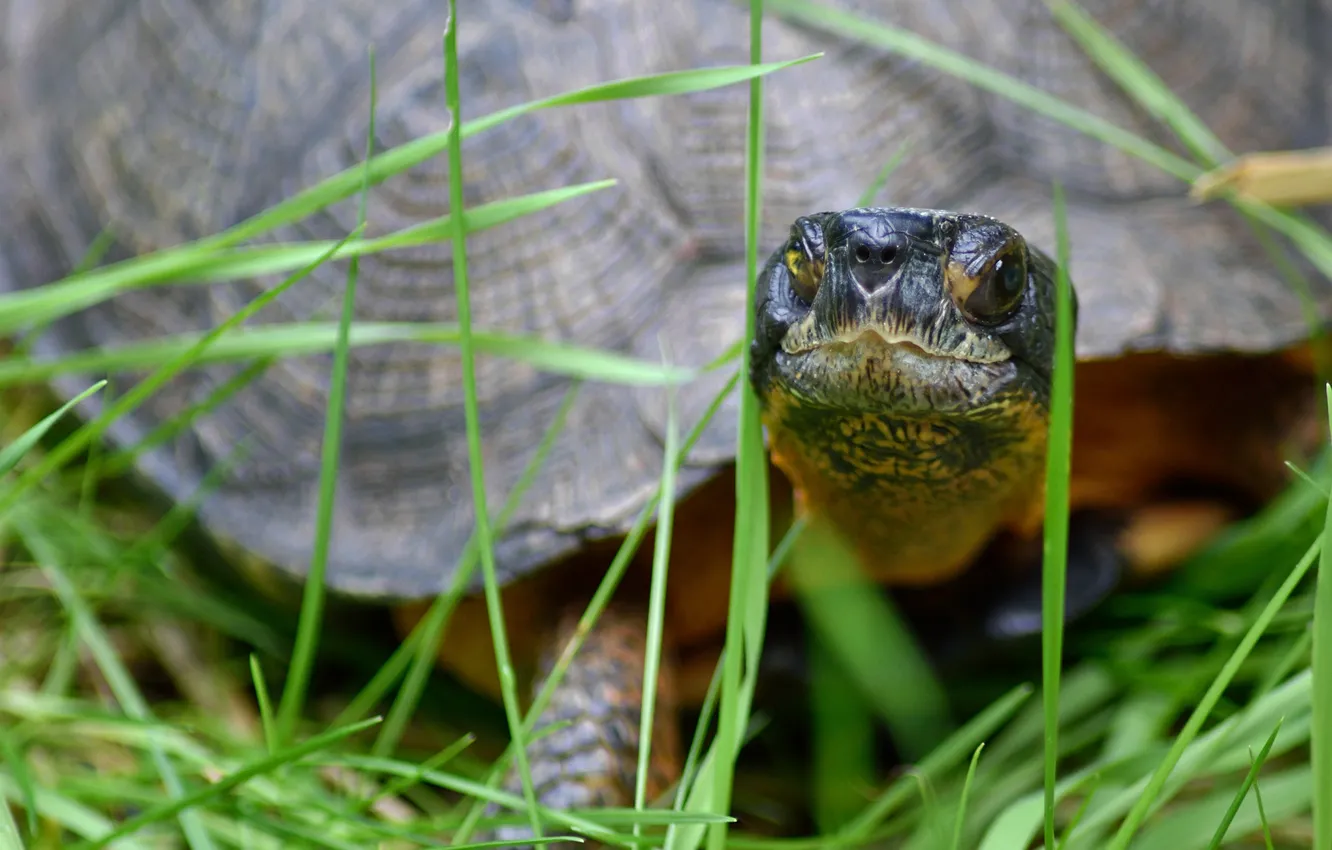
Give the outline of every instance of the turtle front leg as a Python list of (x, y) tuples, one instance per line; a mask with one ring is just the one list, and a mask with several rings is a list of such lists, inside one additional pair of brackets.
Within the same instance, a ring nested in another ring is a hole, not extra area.
[[(633, 806), (637, 769), (646, 649), (646, 618), (639, 611), (611, 606), (601, 616), (558, 684), (528, 743), (527, 754), (535, 793), (540, 804), (553, 809), (624, 807)], [(678, 778), (681, 768), (680, 740), (669, 660), (663, 657), (658, 682), (647, 792), (650, 799), (659, 795)], [(571, 608), (563, 614), (542, 650), (532, 692), (533, 699), (543, 687), (566, 644), (575, 633), (581, 610)], [(529, 827), (515, 826), (496, 829), (497, 839), (513, 840), (531, 836)], [(505, 779), (506, 791), (522, 796), (521, 779), (515, 763)]]
[[(1070, 516), (1065, 605), (1065, 621), (1075, 621), (1090, 612), (1115, 590), (1126, 576), (1150, 576), (1177, 565), (1207, 542), (1237, 516), (1231, 507), (1212, 500), (1162, 502), (1146, 505), (1122, 519), (1097, 511), (1084, 511)], [(984, 628), (986, 636), (997, 639), (1016, 639), (1040, 633), (1042, 621), (1042, 575), (1038, 564), (987, 612)]]

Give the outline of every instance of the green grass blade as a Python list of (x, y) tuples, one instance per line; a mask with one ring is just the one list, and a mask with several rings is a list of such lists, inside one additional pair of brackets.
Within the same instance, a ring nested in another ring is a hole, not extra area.
[[(43, 788), (38, 788), (36, 797), (40, 816), (77, 835), (88, 837), (99, 835), (111, 829), (111, 823), (98, 812), (67, 797)], [(17, 790), (9, 778), (0, 773), (0, 794), (5, 799), (18, 803)], [(117, 850), (146, 850), (146, 845), (126, 839)]]
[[(342, 259), (447, 240), (451, 217), (445, 215), (375, 239), (343, 239), (338, 242), (320, 241), (229, 249), (201, 247), (198, 243), (144, 255), (38, 287), (0, 294), (0, 334), (10, 333), (36, 322), (44, 322), (82, 310), (129, 290), (164, 284), (214, 283), (262, 275), (288, 272), (323, 259)], [(495, 227), (521, 217), (615, 185), (615, 180), (601, 180), (487, 203), (465, 212), (468, 233)]]
[(1071, 837), (1082, 821), (1091, 805), (1100, 786), (1100, 774), (1093, 774), (1089, 776), (1090, 786), (1086, 791), (1083, 799), (1073, 816), (1066, 825), (1055, 850), (1066, 850)]
[[(100, 440), (90, 446), (84, 460), (84, 466), (81, 477), (78, 510), (81, 516), (88, 520), (94, 507), (94, 488), (101, 475), (101, 466), (104, 460), (105, 446)], [(115, 394), (115, 386), (107, 381), (103, 404), (113, 403)], [(0, 462), (0, 475), (4, 474), (4, 465)]]
[[(903, 55), (1009, 100), (1114, 147), (1191, 185), (1203, 172), (1200, 167), (1155, 144), (1025, 82), (908, 31), (805, 0), (767, 0), (778, 13), (819, 29)], [(1332, 276), (1332, 236), (1305, 216), (1276, 209), (1269, 205), (1236, 195), (1232, 189), (1217, 192), (1248, 216), (1287, 236), (1323, 274)]]
[(1118, 148), (1186, 182), (1190, 182), (1202, 172), (1199, 167), (1161, 147), (1139, 137), (1092, 113), (1072, 105), (1040, 89), (933, 42), (913, 32), (873, 21), (854, 14), (805, 0), (765, 0), (774, 11), (815, 28), (878, 47), (910, 58), (965, 81), (981, 89), (1001, 95), (1036, 113), (1044, 115)]
[[(684, 811), (694, 779), (697, 775), (704, 756), (706, 733), (716, 709), (720, 694), (721, 678), (725, 662), (724, 651), (718, 659), (706, 694), (699, 711), (699, 718), (692, 741), (684, 761), (673, 807), (676, 811)], [(803, 518), (795, 518), (775, 548), (767, 565), (767, 573), (770, 580), (785, 565), (795, 542), (799, 539), (807, 524)], [(674, 846), (672, 836), (668, 836), (667, 847)], [(732, 378), (732, 387), (739, 374)], [(717, 405), (726, 393), (718, 397)]]
[(844, 673), (835, 652), (824, 646), (818, 634), (810, 634), (807, 639), (812, 763), (809, 771), (811, 807), (819, 834), (829, 834), (843, 826), (859, 812), (859, 791), (874, 784), (874, 718), (865, 698), (848, 675)]
[(279, 747), (277, 730), (271, 700), (263, 674), (262, 668), (257, 655), (251, 653), (249, 658), (251, 675), (266, 748), (271, 753), (276, 751)]
[[(1312, 672), (1313, 676), (1312, 697), (1313, 722), (1311, 752), (1315, 793), (1313, 806), (1315, 847), (1332, 848), (1332, 552), (1332, 501), (1329, 501), (1322, 537), (1323, 543), (1315, 589), (1314, 614), (1312, 628)], [(1330, 428), (1332, 426), (1332, 383), (1326, 386)]]
[(24, 844), (17, 825), (7, 804), (0, 806), (0, 850), (24, 850)]
[[(219, 282), (285, 272), (303, 265), (332, 245), (325, 240), (304, 242), (231, 249), (214, 254), (207, 264), (183, 278), (175, 278), (170, 282)], [(616, 179), (604, 179), (491, 202), (466, 211), (465, 216), (468, 235), (490, 229), (586, 195), (616, 186)], [(445, 214), (380, 237), (354, 241), (342, 246), (332, 258), (337, 260), (363, 256), (446, 241), (451, 229), (451, 214)]]
[[(649, 605), (642, 690), (637, 768), (634, 793), (634, 809), (641, 813), (646, 810), (648, 782), (651, 774), (651, 752), (662, 651), (667, 587), (676, 492), (676, 458), (679, 440), (676, 395), (672, 386), (666, 390), (666, 424), (653, 562), (649, 593)], [(641, 822), (635, 822), (633, 828), (635, 838), (642, 837)], [(663, 355), (668, 354), (663, 344)]]
[[(736, 467), (736, 514), (723, 669), (717, 734), (713, 747), (711, 812), (722, 815), (729, 814), (735, 764), (749, 710), (747, 695), (742, 692), (741, 672), (743, 663), (761, 650), (768, 577), (764, 574), (768, 544), (767, 461), (764, 447), (758, 400), (749, 382), (751, 347), (747, 343), (741, 352), (740, 373), (744, 378), (740, 399)], [(752, 307), (758, 275), (761, 224), (764, 122), (762, 77), (756, 76), (749, 80), (749, 108), (746, 145), (745, 201), (746, 301), (746, 342), (754, 340), (756, 320)], [(750, 63), (758, 67), (762, 62), (763, 0), (749, 0)], [(722, 822), (709, 827), (707, 838), (709, 850), (724, 850), (729, 826)]]
[(420, 783), (425, 771), (438, 769), (458, 756), (475, 742), (475, 736), (468, 733), (420, 764), (420, 768), (415, 776), (407, 777), (398, 777), (386, 784), (379, 792), (365, 799), (363, 803), (357, 807), (359, 811), (366, 811), (379, 800), (397, 795)]
[(132, 834), (149, 825), (168, 819), (228, 792), (255, 777), (272, 772), (282, 765), (290, 764), (313, 753), (318, 752), (379, 722), (379, 718), (370, 718), (363, 722), (312, 737), (298, 745), (290, 747), (237, 769), (218, 781), (210, 783), (198, 791), (153, 808), (126, 820), (110, 832), (81, 846), (87, 850), (104, 847), (115, 839)]
[(1060, 680), (1063, 658), (1063, 636), (1069, 525), (1069, 484), (1071, 469), (1074, 374), (1072, 290), (1068, 275), (1070, 253), (1063, 188), (1056, 183), (1053, 194), (1057, 252), (1056, 289), (1056, 342), (1050, 404), (1050, 429), (1048, 434), (1044, 531), (1042, 614), (1042, 667), (1045, 728), (1044, 769), (1045, 810), (1045, 842), (1047, 848), (1055, 848), (1055, 792), (1057, 780)]
[(180, 535), (194, 518), (205, 497), (212, 493), (233, 469), (236, 464), (243, 461), (250, 451), (251, 439), (248, 435), (243, 435), (226, 455), (218, 462), (211, 465), (193, 492), (172, 504), (161, 518), (145, 532), (141, 533), (112, 566), (113, 570), (137, 560), (163, 563), (169, 556), (169, 547)]
[[(977, 846), (981, 850), (1005, 850), (1016, 847), (1047, 847), (1043, 842), (1036, 844), (1043, 831), (1045, 802), (1043, 788), (1038, 787), (1030, 793), (1022, 794), (1018, 799), (1007, 804), (990, 822)], [(1061, 798), (1077, 790), (1082, 786), (1096, 781), (1096, 773), (1085, 772), (1080, 775), (1066, 776), (1060, 783), (1057, 794)], [(1034, 774), (1034, 778), (1039, 782), (1040, 774), (1039, 768)]]
[[(20, 513), (15, 520), (26, 547), (41, 564), (42, 571), (67, 614), (81, 641), (88, 650), (125, 715), (141, 722), (151, 722), (154, 718), (148, 703), (119, 657), (115, 648), (59, 562), (59, 553), (50, 541), (30, 527), (26, 517)], [(184, 785), (174, 765), (158, 741), (152, 740), (149, 744), (151, 758), (169, 797), (178, 800), (185, 797)], [(214, 845), (197, 814), (183, 809), (176, 816), (188, 846), (194, 850), (214, 850)]]
[(79, 403), (106, 386), (107, 381), (101, 380), (64, 404), (57, 410), (27, 430), (14, 441), (0, 450), (0, 477), (11, 471), (26, 454), (37, 444), (53, 425)]
[[(466, 431), (475, 521), (475, 535), (483, 573), (485, 595), (503, 703), (510, 734), (515, 745), (518, 768), (533, 834), (540, 838), (542, 834), (517, 698), (515, 676), (511, 661), (497, 578), (484, 473), (475, 372), (475, 352), (472, 333), (467, 270), (465, 212), (452, 220), (453, 269), (462, 361)], [(461, 141), (462, 118), (458, 75), (457, 32), (459, 25), (456, 0), (449, 0), (449, 23), (444, 36), (445, 77), (447, 106), (451, 119), (448, 163), (450, 210), (464, 210)]]
[(1245, 634), (1243, 638), (1192, 712), (1164, 758), (1152, 775), (1141, 795), (1132, 806), (1107, 850), (1127, 850), (1131, 841), (1152, 807), (1159, 804), (1165, 784), (1184, 751), (1197, 737), (1202, 726), (1268, 626), (1318, 557), (1322, 546), (1322, 538), (1314, 542), (1299, 563), (1295, 566)]
[(200, 418), (216, 410), (238, 392), (248, 386), (271, 366), (275, 358), (268, 357), (257, 359), (219, 386), (202, 401), (188, 407), (178, 415), (157, 426), (134, 445), (107, 456), (101, 464), (98, 478), (103, 479), (124, 473), (131, 469), (140, 457), (148, 451), (177, 437)]
[[(60, 375), (94, 372), (115, 372), (145, 368), (190, 354), (189, 367), (261, 357), (292, 357), (335, 350), (343, 332), (339, 323), (309, 322), (265, 325), (236, 329), (196, 352), (201, 342), (211, 334), (183, 334), (105, 349), (92, 349), (48, 360), (0, 362), (0, 387), (43, 382)], [(594, 381), (634, 385), (653, 385), (685, 382), (696, 377), (696, 369), (665, 365), (609, 351), (503, 333), (474, 330), (473, 337), (475, 351), (525, 362), (542, 370)], [(354, 348), (405, 342), (459, 346), (462, 331), (454, 324), (399, 322), (358, 322), (349, 329), (348, 344)]]
[(1264, 839), (1264, 845), (1267, 850), (1275, 850), (1273, 839), (1261, 793), (1259, 781), (1255, 778), (1253, 785), (1256, 806), (1257, 806)]
[[(543, 109), (611, 100), (697, 92), (728, 86), (805, 62), (823, 55), (816, 55), (760, 66), (743, 65), (693, 69), (626, 79), (592, 86), (515, 106), (463, 123), (459, 133), (453, 127), (412, 141), (372, 158), (368, 164), (371, 185), (376, 185), (391, 176), (449, 150), (452, 144), (519, 116)], [(208, 240), (208, 244), (236, 244), (300, 219), (354, 194), (361, 184), (360, 168), (351, 167)]]
[(973, 755), (965, 778), (957, 811), (951, 850), (962, 850), (962, 841), (967, 809), (967, 804), (974, 780), (978, 762), (984, 749), (984, 742), (977, 746)]
[(770, 63), (761, 63), (672, 72), (598, 84), (573, 92), (500, 111), (465, 125), (465, 135), (483, 131), (519, 115), (537, 109), (614, 100), (633, 99), (651, 96), (676, 95), (723, 87), (748, 81), (752, 83), (763, 76), (822, 57), (822, 52), (795, 59)]
[[(23, 752), (24, 744), (16, 740), (19, 736), (12, 730), (0, 730), (0, 753), (7, 764), (14, 783), (17, 787), (21, 804), (25, 811), (28, 834), (34, 836), (38, 834), (39, 822), (35, 783)], [(22, 847), (22, 842), (8, 806), (0, 805), (3, 812), (0, 816), (0, 848), (4, 848), (6, 840), (13, 842), (9, 846)], [(6, 833), (12, 830), (13, 834), (12, 839), (6, 839)]]
[(96, 418), (85, 424), (48, 453), (0, 497), (0, 519), (4, 518), (34, 485), (62, 466), (93, 441), (100, 438), (116, 419), (128, 414), (195, 360), (217, 340), (277, 298), (295, 283), (307, 277), (324, 258), (291, 276), (275, 287), (258, 295), (233, 315), (205, 334), (188, 349), (157, 368)]
[(909, 143), (904, 141), (900, 144), (895, 152), (887, 161), (859, 198), (856, 207), (865, 207), (871, 205), (882, 190), (887, 181), (905, 156), (909, 148)]
[[(314, 537), (309, 570), (303, 583), (303, 594), (295, 642), (276, 718), (277, 741), (281, 746), (292, 740), (304, 703), (309, 680), (314, 664), (326, 593), (325, 578), (331, 535), (342, 440), (349, 350), (349, 333), (355, 309), (355, 296), (360, 260), (354, 256), (349, 261), (326, 404)], [(370, 108), (366, 145), (366, 162), (373, 154), (376, 105), (376, 73), (373, 47), (369, 52)], [(358, 211), (357, 230), (363, 232), (366, 228), (369, 171), (366, 165)]]
[[(927, 777), (940, 776), (963, 760), (1010, 718), (1032, 694), (1032, 687), (1024, 684), (1011, 690), (965, 724), (919, 763), (917, 772)], [(912, 792), (912, 786), (907, 777), (899, 777), (854, 820), (837, 833), (838, 842), (858, 843), (867, 840), (880, 823), (908, 799)]]
[[(105, 227), (93, 240), (89, 248), (71, 270), (71, 274), (80, 274), (97, 266), (115, 242), (115, 235)], [(15, 354), (27, 356), (33, 347), (49, 327), (49, 321), (32, 325), (14, 347)], [(0, 310), (1, 317), (4, 311)]]
[(811, 633), (817, 635), (885, 723), (897, 747), (907, 761), (918, 760), (953, 731), (954, 725), (947, 695), (930, 662), (890, 597), (864, 573), (854, 550), (842, 536), (826, 526), (812, 524), (793, 553), (787, 576)]
[[(1144, 110), (1171, 129), (1198, 162), (1206, 169), (1212, 169), (1233, 156), (1224, 144), (1148, 66), (1076, 4), (1062, 0), (1045, 0), (1054, 18), (1078, 43), (1082, 50)], [(1270, 259), (1298, 297), (1307, 322), (1313, 336), (1321, 336), (1323, 331), (1309, 282), (1272, 241), (1269, 234), (1250, 213), (1243, 214)]]
[[(1251, 766), (1225, 815), (1208, 846), (1208, 850), (1220, 850), (1226, 834), (1250, 788), (1254, 783), (1262, 766), (1265, 762), (1281, 730), (1281, 720), (1277, 724), (1252, 762)], [(1315, 792), (1315, 810), (1317, 807), (1317, 792)]]
[[(386, 756), (394, 750), (418, 702), (432, 669), (444, 631), (453, 608), (471, 579), (479, 557), (474, 534), (464, 547), (452, 583), (436, 599), (410, 638), (399, 650), (405, 658), (411, 652), (411, 665), (391, 708), (386, 722), (372, 749), (372, 754)], [(496, 531), (503, 532), (542, 468), (557, 437), (562, 433), (570, 411), (582, 385), (574, 381), (570, 386), (534, 454), (506, 499), (496, 520)], [(378, 699), (374, 679), (343, 714), (351, 712), (358, 704), (365, 706), (364, 711)]]
[[(482, 799), (486, 802), (514, 809), (523, 809), (526, 803), (520, 797), (486, 787), (480, 783), (442, 771), (421, 769), (418, 765), (379, 757), (351, 755), (342, 755), (322, 763), (345, 766), (360, 771), (381, 773), (392, 776), (417, 778), (421, 781), (460, 795)], [(532, 813), (540, 812), (554, 822), (605, 842), (621, 846), (629, 845), (630, 840), (607, 829), (588, 817), (592, 812), (578, 813), (562, 810), (533, 807)], [(448, 846), (463, 847), (462, 843), (452, 844)], [(541, 840), (528, 837), (522, 841)]]
[(1064, 0), (1045, 0), (1056, 21), (1076, 40), (1083, 51), (1104, 71), (1115, 79), (1122, 88), (1131, 93), (1137, 103), (1153, 117), (1170, 127), (1190, 151), (1208, 169), (1231, 156), (1222, 142), (1150, 68), (1102, 27), (1078, 5)]
[[(612, 597), (648, 529), (662, 494), (660, 485), (640, 511), (588, 603), (571, 639), (563, 648), (527, 711), (524, 721), (524, 731), (530, 734), (565, 676), (574, 658)], [(676, 473), (723, 403), (738, 384), (739, 373), (733, 375), (713, 399), (680, 447), (674, 458)], [(514, 752), (512, 742), (492, 768), (484, 786), (488, 789), (496, 789)], [(474, 801), (454, 840), (463, 840), (470, 835), (482, 813), (482, 804), (479, 798)]]

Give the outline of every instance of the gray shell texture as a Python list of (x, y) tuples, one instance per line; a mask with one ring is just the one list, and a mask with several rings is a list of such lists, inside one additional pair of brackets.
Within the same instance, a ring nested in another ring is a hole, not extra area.
[[(447, 4), (420, 0), (0, 0), (0, 291), (40, 285), (68, 273), (106, 227), (117, 237), (111, 260), (213, 234), (362, 159), (369, 118), (369, 46), (377, 53), (376, 146), (386, 149), (447, 127), (441, 47)], [(1298, 304), (1246, 227), (1224, 204), (1192, 204), (1181, 183), (1117, 151), (909, 59), (769, 15), (764, 25), (765, 60), (825, 52), (824, 58), (767, 77), (762, 251), (775, 249), (797, 215), (851, 206), (902, 144), (906, 155), (874, 202), (985, 213), (1003, 219), (1052, 252), (1051, 180), (1066, 186), (1080, 308), (1079, 355), (1097, 358), (1135, 349), (1259, 350), (1299, 337), (1304, 327)], [(700, 366), (745, 333), (744, 163), (748, 86), (536, 112), (470, 138), (462, 145), (468, 205), (610, 177), (617, 185), (468, 238), (475, 326), (588, 345)], [(327, 581), (339, 591), (388, 599), (431, 595), (447, 585), (474, 523), (457, 348), (401, 343), (353, 350)], [(1084, 7), (1148, 63), (1236, 152), (1327, 144), (1332, 52), (1326, 43), (1332, 0), (1086, 0)], [(460, 84), (465, 119), (578, 87), (633, 76), (748, 61), (748, 8), (732, 0), (498, 0), (460, 4)], [(199, 509), (205, 527), (298, 577), (310, 563), (331, 356), (308, 356), (275, 362), (259, 380), (141, 462), (141, 472), (174, 499), (187, 499), (244, 438), (250, 449)], [(521, 575), (592, 539), (624, 531), (655, 489), (663, 461), (664, 391), (589, 382), (581, 388), (563, 434), (495, 549), (502, 580)], [(1176, 150), (1172, 136), (1120, 94), (1054, 21), (1040, 0), (824, 0), (932, 38)], [(222, 285), (157, 287), (118, 297), (56, 324), (40, 339), (39, 356), (214, 327), (279, 277)], [(496, 512), (530, 458), (568, 389), (568, 379), (485, 355), (477, 361), (488, 499)], [(361, 262), (357, 320), (455, 321), (449, 245), (437, 244), (367, 257)], [(438, 156), (371, 190), (370, 236), (447, 212), (447, 158)], [(245, 364), (227, 364), (184, 373), (110, 433), (128, 445), (232, 378)], [(336, 320), (346, 272), (343, 262), (322, 267), (254, 321)], [(737, 412), (733, 394), (681, 472), (684, 493), (731, 460)], [(356, 198), (267, 237), (275, 241), (342, 238), (356, 225)], [(681, 390), (682, 427), (692, 427), (728, 375), (723, 371)], [(68, 396), (97, 375), (57, 381)]]

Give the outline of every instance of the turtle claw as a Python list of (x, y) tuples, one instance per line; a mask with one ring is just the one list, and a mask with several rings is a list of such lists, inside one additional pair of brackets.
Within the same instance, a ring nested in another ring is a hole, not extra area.
[[(1065, 599), (1065, 622), (1075, 621), (1090, 612), (1116, 589), (1126, 571), (1125, 561), (1117, 546), (1116, 529), (1104, 516), (1089, 513), (1073, 515), (1070, 520)], [(1041, 633), (1042, 622), (1042, 576), (1040, 570), (1033, 570), (1023, 580), (1012, 587), (985, 615), (984, 634), (994, 640), (1014, 640)]]

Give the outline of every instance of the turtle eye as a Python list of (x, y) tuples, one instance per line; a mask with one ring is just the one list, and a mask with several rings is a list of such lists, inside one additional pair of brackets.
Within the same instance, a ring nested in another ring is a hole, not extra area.
[(997, 323), (1008, 318), (1020, 302), (1025, 291), (1027, 282), (1027, 271), (1024, 253), (1020, 245), (1011, 245), (997, 255), (979, 276), (975, 288), (960, 305), (969, 318), (982, 323)]
[(811, 303), (817, 293), (825, 269), (825, 249), (822, 227), (808, 217), (801, 217), (793, 224), (784, 255), (784, 262), (791, 276), (792, 286), (796, 294), (807, 303)]

